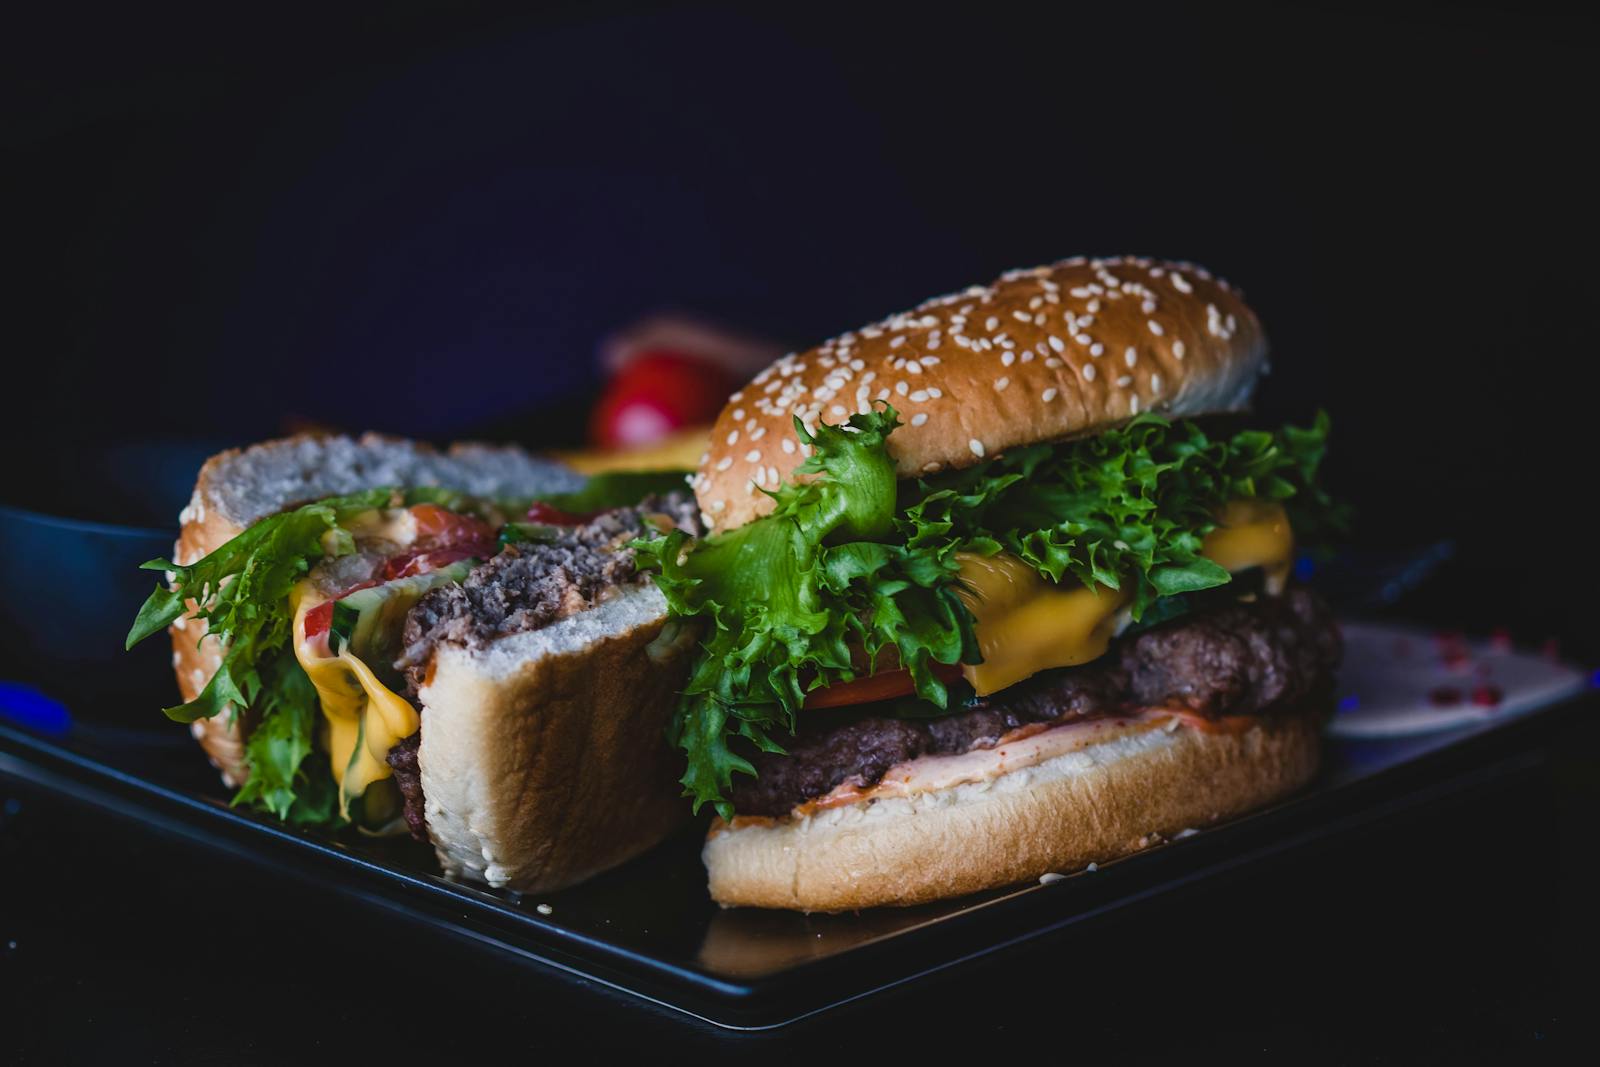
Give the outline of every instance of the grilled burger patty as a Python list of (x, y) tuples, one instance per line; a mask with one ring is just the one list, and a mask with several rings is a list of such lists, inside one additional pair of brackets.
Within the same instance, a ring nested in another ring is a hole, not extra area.
[(925, 755), (959, 754), (996, 745), (1007, 732), (1032, 723), (1061, 724), (1117, 714), (1130, 707), (1180, 706), (1204, 716), (1257, 714), (1296, 704), (1327, 684), (1340, 656), (1340, 635), (1326, 602), (1309, 589), (1293, 585), (1280, 597), (1259, 596), (1252, 602), (1229, 602), (1118, 641), (1108, 654), (1091, 664), (1042, 672), (993, 696), (970, 699), (960, 712), (937, 719), (888, 718), (874, 705), (852, 715), (827, 711), (805, 715), (798, 736), (786, 743), (787, 754), (747, 753), (758, 775), (736, 775), (731, 797), (737, 814), (781, 817), (849, 780), (862, 787), (873, 785), (894, 765)]
[[(414, 703), (433, 650), (441, 641), (479, 648), (498, 638), (535, 630), (597, 604), (619, 588), (640, 581), (628, 540), (655, 532), (646, 517), (664, 513), (680, 528), (698, 536), (701, 532), (699, 510), (688, 494), (676, 492), (647, 498), (636, 507), (607, 511), (584, 523), (557, 528), (551, 541), (514, 544), (472, 571), (461, 584), (442, 586), (425, 594), (407, 615), (403, 636), (404, 657), (395, 665), (405, 673), (409, 697)], [(418, 761), (420, 731), (398, 742), (386, 756), (404, 801), (404, 818), (413, 836), (426, 842), (424, 797)]]

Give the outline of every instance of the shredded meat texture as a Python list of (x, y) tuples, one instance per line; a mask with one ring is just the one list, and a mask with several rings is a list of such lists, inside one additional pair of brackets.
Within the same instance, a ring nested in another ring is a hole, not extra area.
[(398, 742), (387, 754), (387, 761), (393, 770), (395, 781), (402, 795), (404, 803), (404, 819), (413, 837), (420, 841), (428, 842), (425, 820), (424, 797), (421, 783), (418, 756), (420, 745), (420, 731)]
[(680, 527), (696, 535), (700, 532), (698, 511), (688, 494), (673, 493), (645, 500), (639, 506), (606, 512), (584, 524), (561, 528), (552, 542), (511, 544), (498, 556), (472, 571), (462, 584), (443, 586), (424, 595), (408, 614), (403, 635), (404, 653), (397, 665), (406, 675), (414, 696), (434, 649), (443, 642), (477, 648), (499, 638), (536, 629), (595, 606), (620, 587), (640, 580), (628, 541), (654, 532), (646, 517), (665, 513)]
[(1089, 665), (1043, 672), (997, 694), (971, 700), (956, 714), (936, 719), (897, 719), (865, 712), (804, 715), (799, 735), (786, 743), (787, 754), (757, 753), (750, 757), (758, 775), (736, 775), (730, 800), (739, 814), (781, 816), (849, 781), (863, 787), (877, 783), (892, 766), (925, 755), (957, 754), (995, 746), (1006, 733), (1032, 723), (1062, 724), (1114, 715), (1136, 706), (1181, 706), (1205, 716), (1261, 714), (1296, 705), (1327, 686), (1342, 651), (1337, 627), (1326, 604), (1308, 588), (1292, 587), (1282, 597), (1227, 604), (1124, 639), (1107, 655)]

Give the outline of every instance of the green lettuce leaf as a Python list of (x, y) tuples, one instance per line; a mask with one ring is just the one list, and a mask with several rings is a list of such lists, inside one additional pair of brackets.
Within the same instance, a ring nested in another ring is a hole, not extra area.
[[(733, 813), (725, 798), (735, 772), (754, 773), (749, 761), (730, 748), (729, 739), (740, 736), (760, 750), (783, 751), (775, 736), (791, 733), (807, 691), (868, 675), (884, 650), (892, 648), (913, 676), (919, 698), (941, 709), (948, 705), (948, 692), (929, 665), (977, 660), (970, 616), (952, 587), (956, 566), (946, 552), (895, 543), (896, 475), (884, 441), (899, 423), (893, 408), (853, 417), (844, 426), (819, 426), (813, 436), (796, 420), (796, 433), (813, 451), (795, 473), (804, 477), (770, 493), (777, 505), (771, 515), (693, 544), (681, 530), (634, 543), (640, 566), (651, 569), (674, 614), (707, 620), (703, 649), (670, 730), (671, 739), (689, 755), (683, 783), (697, 810), (708, 801), (727, 817)], [(852, 648), (861, 649), (865, 665), (852, 660)]]
[(633, 506), (648, 496), (684, 490), (689, 472), (681, 470), (661, 471), (620, 471), (597, 474), (590, 477), (581, 488), (571, 493), (548, 495), (538, 499), (552, 507), (574, 514), (582, 514)]
[(199, 605), (194, 613), (225, 646), (222, 665), (195, 700), (164, 710), (169, 717), (184, 723), (250, 709), (258, 720), (245, 749), (250, 772), (234, 803), (252, 803), (291, 821), (332, 822), (331, 785), (304, 769), (312, 750), (317, 708), (315, 692), (287, 646), (292, 622), (288, 599), (293, 586), (332, 549), (335, 555), (352, 547), (337, 525), (357, 512), (391, 503), (396, 491), (384, 488), (321, 501), (263, 519), (202, 559), (184, 567), (163, 559), (148, 562), (143, 568), (171, 572), (171, 589), (158, 586), (141, 608), (126, 641), (127, 648), (169, 625), (185, 613), (187, 599)]

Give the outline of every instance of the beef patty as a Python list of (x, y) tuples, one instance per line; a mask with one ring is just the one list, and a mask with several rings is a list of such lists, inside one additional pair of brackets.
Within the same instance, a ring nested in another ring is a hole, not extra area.
[(535, 630), (592, 607), (617, 588), (640, 580), (628, 540), (653, 533), (646, 516), (665, 512), (681, 528), (698, 535), (698, 511), (686, 494), (673, 493), (648, 499), (637, 507), (608, 511), (584, 524), (558, 528), (552, 541), (509, 545), (498, 556), (473, 570), (461, 584), (447, 585), (426, 593), (407, 615), (403, 637), (404, 654), (396, 666), (405, 672), (413, 699), (424, 680), (422, 675), (437, 645), (447, 643), (477, 648), (509, 635)]
[(1339, 633), (1327, 605), (1309, 589), (1292, 586), (1281, 597), (1226, 603), (1118, 641), (1106, 656), (1088, 665), (1043, 672), (991, 696), (971, 699), (957, 713), (936, 719), (891, 718), (867, 709), (858, 713), (813, 712), (803, 716), (799, 734), (787, 743), (787, 755), (760, 752), (747, 754), (758, 774), (735, 776), (731, 799), (738, 814), (780, 816), (848, 781), (864, 787), (876, 784), (893, 765), (924, 755), (956, 754), (994, 746), (1008, 732), (1032, 723), (1058, 724), (1113, 715), (1136, 706), (1181, 706), (1204, 716), (1258, 714), (1294, 705), (1327, 684), (1342, 652)]
[[(696, 536), (701, 533), (699, 510), (688, 494), (675, 492), (645, 499), (639, 506), (606, 511), (584, 524), (558, 528), (552, 541), (508, 545), (499, 555), (473, 570), (461, 584), (444, 586), (426, 593), (407, 615), (403, 635), (403, 657), (394, 665), (406, 675), (408, 697), (415, 703), (423, 673), (438, 643), (454, 643), (476, 648), (502, 637), (534, 630), (596, 605), (616, 588), (642, 580), (627, 541), (654, 532), (646, 516), (665, 513), (680, 528)], [(420, 732), (398, 742), (386, 756), (404, 800), (404, 818), (413, 836), (426, 842), (424, 797), (418, 762)]]

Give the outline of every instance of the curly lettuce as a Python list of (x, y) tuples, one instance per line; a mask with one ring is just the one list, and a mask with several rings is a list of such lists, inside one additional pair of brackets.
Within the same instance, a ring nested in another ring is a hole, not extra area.
[(731, 816), (725, 797), (735, 772), (753, 774), (753, 767), (728, 744), (735, 735), (766, 751), (783, 751), (773, 735), (792, 732), (807, 691), (871, 674), (882, 653), (891, 647), (911, 675), (919, 698), (941, 709), (948, 705), (948, 691), (930, 667), (978, 660), (971, 617), (955, 592), (953, 546), (912, 547), (895, 529), (897, 478), (884, 441), (900, 423), (892, 407), (810, 432), (796, 419), (796, 433), (814, 451), (795, 472), (809, 479), (790, 482), (771, 494), (776, 510), (761, 519), (693, 544), (682, 531), (634, 543), (640, 567), (656, 570), (655, 579), (675, 616), (705, 618), (709, 630), (670, 729), (671, 738), (689, 757), (682, 783), (697, 808), (708, 802)]
[(1338, 511), (1315, 482), (1330, 423), (1323, 414), (1307, 429), (1248, 430), (1215, 439), (1189, 421), (1175, 424), (1150, 413), (1088, 439), (1024, 447), (965, 470), (929, 479), (897, 480), (886, 440), (900, 423), (892, 406), (810, 433), (796, 420), (796, 434), (814, 450), (793, 481), (768, 494), (777, 504), (771, 515), (695, 543), (681, 532), (635, 543), (641, 568), (650, 569), (673, 614), (707, 623), (704, 644), (668, 733), (687, 757), (684, 794), (730, 818), (732, 775), (755, 773), (740, 744), (780, 753), (809, 691), (871, 674), (882, 652), (891, 646), (910, 673), (924, 714), (950, 711), (949, 693), (930, 665), (978, 662), (972, 618), (959, 598), (957, 552), (1013, 553), (1053, 582), (1072, 580), (1130, 590), (1133, 616), (1155, 619), (1182, 613), (1184, 595), (1229, 583), (1230, 573), (1200, 554), (1222, 506), (1241, 497), (1281, 501), (1302, 536), (1338, 519)]
[(195, 700), (163, 710), (179, 723), (252, 710), (258, 719), (245, 748), (249, 774), (234, 801), (259, 805), (282, 819), (298, 822), (327, 822), (333, 818), (318, 776), (306, 772), (306, 761), (312, 752), (317, 703), (314, 689), (288, 648), (292, 619), (289, 604), (290, 591), (325, 555), (354, 551), (350, 535), (339, 525), (357, 512), (390, 504), (396, 490), (381, 488), (313, 503), (262, 519), (199, 561), (183, 566), (161, 558), (142, 564), (143, 569), (169, 572), (170, 586), (157, 586), (140, 610), (126, 640), (127, 649), (186, 615), (186, 601), (195, 601), (194, 618), (205, 621), (207, 633), (225, 644), (221, 665)]

